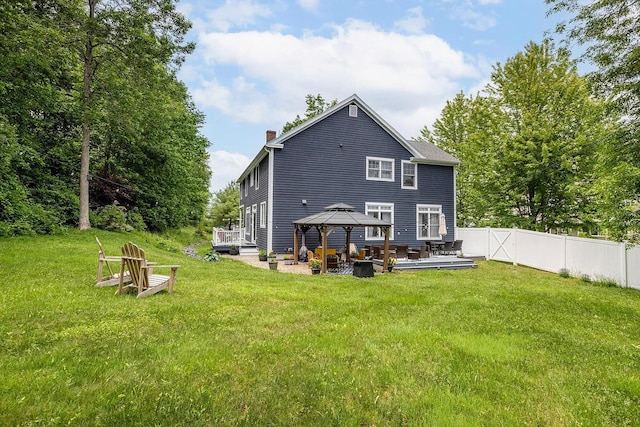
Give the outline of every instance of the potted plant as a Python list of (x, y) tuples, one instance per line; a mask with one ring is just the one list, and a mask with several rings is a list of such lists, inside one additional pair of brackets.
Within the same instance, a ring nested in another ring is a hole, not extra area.
[(397, 262), (396, 258), (390, 257), (389, 257), (387, 261), (388, 269), (389, 272), (392, 272), (393, 268), (396, 264)]
[(267, 261), (267, 251), (265, 250), (260, 250), (259, 253), (259, 260), (262, 261)]
[(313, 258), (309, 259), (309, 265), (312, 270), (312, 274), (319, 274), (322, 266), (322, 262), (320, 259), (316, 258)]
[(353, 260), (357, 260), (359, 257), (359, 253), (356, 251), (351, 251), (350, 254), (350, 259)]
[(269, 257), (269, 266), (270, 270), (277, 270), (278, 264), (278, 262), (275, 257)]
[(229, 253), (231, 255), (237, 255), (239, 254), (239, 250), (237, 246), (234, 244), (232, 244), (230, 248)]
[(285, 265), (292, 265), (294, 260), (293, 255), (287, 254), (288, 255), (284, 255), (283, 258), (285, 262)]

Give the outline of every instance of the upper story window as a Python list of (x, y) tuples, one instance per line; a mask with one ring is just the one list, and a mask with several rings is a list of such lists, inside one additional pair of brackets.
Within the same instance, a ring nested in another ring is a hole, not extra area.
[[(392, 225), (394, 218), (394, 207), (393, 203), (381, 203), (369, 202), (365, 204), (365, 213), (379, 219), (390, 222)], [(377, 227), (367, 227), (365, 240), (380, 240), (384, 239), (384, 234), (381, 228)], [(390, 231), (390, 240), (393, 240), (393, 225)]]
[(251, 188), (254, 184), (254, 181), (255, 169), (254, 170), (253, 169), (249, 175), (249, 185)]
[(245, 178), (244, 183), (244, 195), (247, 196), (248, 196), (248, 185), (247, 178)]
[(394, 181), (394, 159), (368, 157), (366, 158), (367, 164), (367, 180)]
[(402, 189), (417, 189), (417, 164), (402, 160)]
[(357, 105), (353, 104), (352, 104), (350, 105), (349, 106), (349, 116), (352, 117), (357, 117), (358, 115), (358, 109)]
[(259, 166), (256, 166), (254, 169), (255, 181), (255, 185), (256, 191), (259, 187)]
[(442, 205), (417, 205), (417, 239), (424, 240), (441, 239), (439, 232), (440, 217), (442, 210)]

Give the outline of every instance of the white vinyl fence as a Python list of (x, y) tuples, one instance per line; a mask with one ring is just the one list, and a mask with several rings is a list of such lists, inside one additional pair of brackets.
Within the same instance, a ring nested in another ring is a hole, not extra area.
[(485, 256), (487, 260), (496, 260), (510, 262), (556, 273), (563, 269), (567, 269), (572, 276), (589, 276), (592, 280), (607, 281), (611, 280), (623, 287), (640, 289), (640, 247), (627, 248), (624, 243), (574, 237), (529, 231), (515, 228), (457, 228), (457, 239), (463, 240), (463, 254)]

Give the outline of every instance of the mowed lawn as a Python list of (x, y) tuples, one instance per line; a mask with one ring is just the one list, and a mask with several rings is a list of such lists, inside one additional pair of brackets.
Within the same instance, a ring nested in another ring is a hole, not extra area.
[[(397, 272), (363, 280), (354, 277), (295, 275), (254, 268), (230, 259), (208, 264), (165, 249), (172, 244), (149, 235), (74, 231), (62, 236), (0, 238), (0, 425), (207, 426), (219, 425), (296, 426), (586, 425), (609, 426), (640, 425), (640, 292), (600, 285), (501, 263), (481, 262), (476, 270)], [(138, 301), (133, 295), (114, 296), (114, 288), (94, 288), (97, 260), (96, 234), (110, 256), (118, 254), (120, 246), (130, 239), (145, 249), (150, 260), (181, 265), (174, 294), (161, 293)]]

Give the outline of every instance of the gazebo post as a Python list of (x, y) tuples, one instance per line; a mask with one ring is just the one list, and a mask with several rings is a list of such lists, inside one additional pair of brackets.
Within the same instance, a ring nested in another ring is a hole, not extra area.
[(389, 245), (389, 241), (390, 227), (384, 227), (385, 240), (384, 243), (384, 254), (383, 265), (383, 269), (382, 273), (384, 273), (388, 271), (388, 261)]
[(326, 268), (327, 262), (327, 234), (328, 228), (325, 224), (321, 226), (322, 240), (322, 249), (323, 253), (322, 268), (321, 272), (326, 274), (327, 270)]
[(346, 232), (346, 263), (350, 263), (350, 237), (353, 227), (344, 227), (344, 228)]
[(294, 255), (293, 253), (294, 259), (294, 265), (298, 264), (299, 253), (298, 244), (298, 226), (294, 224)]

